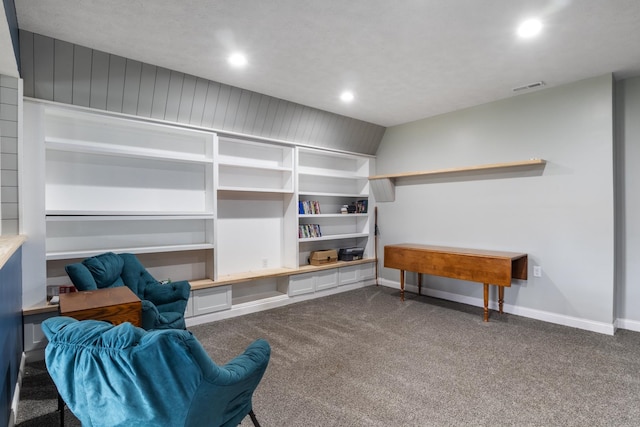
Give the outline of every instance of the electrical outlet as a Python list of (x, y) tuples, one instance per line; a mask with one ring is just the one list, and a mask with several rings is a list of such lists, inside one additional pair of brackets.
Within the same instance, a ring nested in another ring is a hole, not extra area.
[(533, 266), (533, 276), (536, 277), (542, 277), (542, 270), (541, 266)]

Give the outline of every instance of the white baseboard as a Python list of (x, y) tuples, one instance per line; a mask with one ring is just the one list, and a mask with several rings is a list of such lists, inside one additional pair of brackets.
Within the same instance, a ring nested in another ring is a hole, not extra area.
[[(598, 322), (590, 320), (534, 309), (506, 304), (502, 307), (504, 312), (529, 318), (590, 331), (609, 335), (613, 335), (615, 332), (616, 325), (603, 322)], [(427, 289), (423, 287), (422, 292), (423, 295), (479, 307), (483, 307), (485, 302), (481, 299), (437, 290)], [(381, 285), (397, 289), (400, 288), (399, 282), (381, 279)], [(405, 285), (405, 290), (415, 293), (417, 293), (418, 289), (417, 285)], [(489, 308), (493, 310), (498, 310), (498, 305), (497, 301), (489, 301)], [(640, 322), (636, 322), (638, 327), (640, 327)]]
[(16, 384), (14, 390), (13, 398), (11, 406), (10, 414), (8, 422), (8, 427), (14, 427), (18, 412), (19, 408), (20, 396), (22, 382), (26, 361), (26, 356), (23, 351), (21, 358)]
[(45, 348), (39, 348), (31, 350), (25, 352), (26, 362), (29, 363), (35, 362), (37, 361), (41, 361), (45, 359)]
[(640, 321), (628, 319), (618, 319), (617, 318), (616, 323), (617, 328), (622, 329), (638, 332), (640, 332)]

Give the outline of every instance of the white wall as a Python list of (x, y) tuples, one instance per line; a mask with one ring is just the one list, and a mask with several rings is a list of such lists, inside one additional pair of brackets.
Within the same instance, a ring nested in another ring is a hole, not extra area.
[(619, 172), (618, 176), (619, 182), (617, 208), (617, 215), (620, 238), (617, 246), (619, 258), (618, 290), (618, 327), (640, 331), (640, 269), (640, 221), (640, 194), (637, 189), (640, 184), (640, 112), (640, 77), (620, 81), (617, 85), (617, 108), (616, 112), (617, 120), (618, 158)]
[[(524, 173), (414, 180), (396, 186), (396, 201), (379, 204), (380, 254), (385, 244), (408, 242), (522, 252), (529, 253), (529, 280), (517, 282), (505, 292), (505, 311), (554, 322), (607, 333), (613, 333), (614, 309), (613, 95), (613, 77), (606, 75), (555, 88), (551, 88), (387, 129), (377, 153), (377, 174), (394, 173), (468, 166), (540, 158), (547, 160), (545, 169), (539, 174)], [(482, 285), (429, 276), (425, 282), (432, 294), (478, 305), (482, 305)], [(399, 271), (381, 268), (383, 283), (395, 285), (399, 282)], [(541, 265), (543, 272), (542, 278), (533, 278), (532, 265)], [(407, 281), (415, 283), (415, 277), (410, 275)]]

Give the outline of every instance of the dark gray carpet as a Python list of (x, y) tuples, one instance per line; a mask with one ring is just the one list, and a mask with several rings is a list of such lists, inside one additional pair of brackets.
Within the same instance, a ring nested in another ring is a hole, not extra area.
[[(223, 364), (242, 351), (250, 342), (259, 337), (267, 338), (273, 348), (271, 362), (254, 398), (254, 410), (263, 427), (300, 426), (640, 426), (640, 333), (621, 330), (612, 337), (510, 315), (493, 313), (489, 323), (482, 323), (482, 309), (409, 294), (402, 303), (396, 290), (374, 286), (258, 313), (190, 328), (216, 362)], [(18, 419), (20, 427), (57, 425), (55, 393), (47, 380), (43, 365), (29, 365), (24, 381)], [(79, 425), (71, 414), (66, 425)], [(250, 426), (248, 418), (241, 425)]]

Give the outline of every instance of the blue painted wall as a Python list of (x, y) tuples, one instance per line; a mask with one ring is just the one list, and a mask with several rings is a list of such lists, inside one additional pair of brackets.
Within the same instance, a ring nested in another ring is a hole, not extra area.
[(22, 285), (21, 278), (22, 250), (19, 248), (0, 271), (0, 377), (2, 381), (0, 400), (0, 425), (7, 425), (9, 419), (13, 395), (19, 372), (21, 357), (23, 350), (22, 305)]

